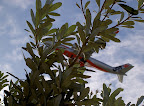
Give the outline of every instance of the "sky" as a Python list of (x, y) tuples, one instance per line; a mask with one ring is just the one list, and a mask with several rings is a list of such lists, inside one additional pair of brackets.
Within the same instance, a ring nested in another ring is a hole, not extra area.
[[(134, 29), (132, 29), (120, 28), (120, 32), (116, 35), (121, 41), (121, 43), (117, 43), (113, 42), (108, 43), (106, 49), (99, 52), (99, 54), (94, 54), (91, 56), (105, 63), (112, 66), (118, 66), (127, 63), (133, 64), (134, 68), (128, 72), (126, 77), (124, 77), (124, 79), (123, 83), (119, 83), (117, 76), (112, 74), (106, 73), (100, 71), (95, 69), (96, 73), (85, 73), (92, 76), (88, 81), (89, 83), (90, 84), (86, 85), (90, 87), (92, 91), (99, 90), (99, 93), (102, 89), (103, 82), (104, 83), (108, 84), (106, 85), (112, 84), (111, 86), (112, 90), (114, 90), (119, 87), (124, 88), (124, 91), (120, 93), (120, 97), (121, 95), (127, 104), (130, 100), (132, 103), (136, 103), (137, 99), (138, 98), (143, 95), (144, 95), (144, 68), (143, 70), (144, 62), (144, 44), (143, 46), (144, 38), (144, 23), (136, 23)], [(30, 40), (29, 38), (29, 34), (23, 29), (28, 29), (28, 27), (26, 23), (26, 19), (27, 20), (31, 22), (30, 12), (30, 8), (35, 9), (35, 0), (0, 0), (0, 56), (0, 70), (3, 72), (9, 72), (22, 79), (26, 78), (25, 77), (25, 73), (24, 69), (27, 69), (27, 65), (26, 67), (22, 54), (22, 50), (21, 47), (26, 45), (24, 44)], [(70, 26), (71, 25), (76, 23), (77, 21), (84, 22), (84, 18), (81, 11), (78, 8), (75, 4), (76, 2), (79, 3), (79, 0), (55, 0), (55, 2), (60, 1), (63, 3), (62, 7), (56, 11), (62, 15), (60, 17), (56, 17), (56, 22), (54, 23), (54, 27), (59, 27), (65, 23), (68, 22)], [(97, 6), (94, 2), (96, 0), (91, 0), (92, 2), (89, 6), (90, 9), (96, 10)], [(131, 6), (136, 7), (136, 0), (128, 0)], [(4, 92), (0, 92), (0, 97), (2, 97), (3, 93)], [(9, 76), (8, 79), (10, 80), (12, 77)], [(142, 16), (144, 20), (144, 15), (142, 15)], [(112, 20), (116, 22), (116, 19)], [(86, 0), (83, 1), (86, 2)], [(94, 13), (91, 14), (94, 15)]]

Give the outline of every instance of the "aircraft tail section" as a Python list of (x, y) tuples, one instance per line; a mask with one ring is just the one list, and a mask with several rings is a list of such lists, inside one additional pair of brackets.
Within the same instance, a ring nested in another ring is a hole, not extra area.
[(117, 67), (114, 67), (113, 71), (117, 72), (117, 75), (120, 82), (123, 82), (123, 76), (126, 75), (126, 71), (127, 72), (134, 67), (133, 65), (129, 64), (125, 64)]

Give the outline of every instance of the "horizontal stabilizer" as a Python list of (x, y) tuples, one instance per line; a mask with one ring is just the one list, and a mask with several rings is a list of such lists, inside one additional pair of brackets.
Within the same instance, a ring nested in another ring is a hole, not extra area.
[(127, 72), (134, 67), (135, 66), (133, 66), (130, 64), (125, 64), (114, 68), (113, 70), (117, 72), (117, 74), (118, 78), (121, 83), (123, 82), (123, 76), (126, 75), (126, 71)]

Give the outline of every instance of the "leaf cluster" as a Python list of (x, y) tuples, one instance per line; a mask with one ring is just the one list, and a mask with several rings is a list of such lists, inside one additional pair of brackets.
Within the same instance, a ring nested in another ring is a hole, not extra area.
[[(107, 43), (111, 41), (120, 42), (116, 35), (119, 30), (119, 26), (130, 28), (132, 28), (135, 20), (140, 21), (137, 16), (139, 12), (143, 12), (143, 5), (142, 0), (138, 2), (139, 9), (133, 11), (133, 8), (126, 5), (124, 1), (118, 0), (106, 0), (101, 4), (100, 0), (95, 0), (99, 8), (93, 20), (91, 11), (88, 7), (90, 3), (88, 0), (84, 6), (82, 0), (80, 0), (81, 4), (80, 6), (78, 3), (76, 5), (81, 9), (85, 19), (85, 24), (78, 22), (74, 25), (69, 26), (67, 22), (59, 28), (54, 28), (53, 26), (54, 20), (55, 22), (54, 16), (60, 16), (60, 14), (55, 12), (63, 3), (53, 3), (54, 0), (46, 0), (44, 6), (42, 6), (41, 0), (36, 0), (36, 11), (35, 14), (31, 8), (30, 14), (31, 12), (32, 23), (26, 21), (30, 30), (25, 29), (31, 34), (30, 37), (33, 41), (27, 43), (26, 47), (22, 47), (25, 51), (29, 53), (30, 57), (24, 57), (25, 62), (31, 71), (30, 73), (25, 72), (26, 79), (22, 80), (18, 78), (11, 74), (9, 74), (13, 76), (18, 80), (15, 82), (11, 81), (9, 87), (9, 91), (5, 90), (4, 102), (6, 106), (10, 105), (19, 106), (61, 106), (88, 105), (88, 106), (92, 105), (97, 106), (101, 104), (105, 106), (124, 106), (125, 104), (121, 97), (117, 98), (115, 97), (124, 89), (119, 88), (112, 93), (110, 87), (107, 87), (104, 83), (103, 90), (101, 94), (101, 98), (96, 97), (98, 93), (92, 94), (89, 87), (85, 87), (85, 84), (88, 83), (85, 79), (92, 77), (84, 74), (85, 71), (92, 71), (80, 66), (79, 62), (77, 62), (80, 55), (85, 58), (83, 59), (88, 59), (91, 55), (93, 53), (105, 48)], [(76, 52), (77, 57), (73, 58), (66, 58), (63, 54), (65, 49), (57, 49), (62, 44), (68, 46), (73, 47)], [(121, 15), (120, 19), (115, 26), (112, 26), (113, 20), (109, 17), (117, 14)], [(122, 7), (124, 11), (118, 11), (113, 9), (113, 6), (117, 4)], [(143, 95), (137, 102), (138, 106), (143, 100)], [(125, 10), (130, 14), (127, 18), (125, 18)], [(73, 40), (74, 44), (71, 43)], [(134, 20), (129, 20), (132, 18)]]

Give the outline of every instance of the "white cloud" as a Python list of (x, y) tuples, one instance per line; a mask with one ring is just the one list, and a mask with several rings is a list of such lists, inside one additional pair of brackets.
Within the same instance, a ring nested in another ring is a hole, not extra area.
[(23, 9), (29, 8), (27, 7), (35, 3), (35, 0), (3, 0), (4, 2), (10, 5), (20, 7)]
[(0, 5), (0, 11), (2, 11), (3, 7), (3, 6)]
[[(6, 74), (6, 72), (10, 72), (10, 74), (13, 70), (11, 65), (6, 63), (7, 64), (0, 64), (0, 70), (3, 74), (4, 73), (5, 76)], [(8, 90), (8, 87), (6, 87), (1, 91), (0, 92), (0, 97), (3, 102), (3, 100), (4, 90)], [(8, 76), (7, 79), (9, 81), (13, 78), (10, 76)], [(0, 106), (1, 106), (1, 105), (0, 104)]]
[(21, 48), (18, 48), (14, 49), (11, 53), (7, 53), (5, 56), (5, 58), (8, 60), (12, 60), (10, 61), (16, 62), (22, 60), (23, 60), (22, 51), (21, 53)]
[(122, 83), (119, 82), (117, 76), (113, 74), (106, 73), (96, 70), (96, 73), (88, 73), (86, 74), (93, 76), (88, 80), (89, 82), (88, 87), (89, 85), (94, 92), (96, 89), (101, 90), (102, 88), (102, 84), (104, 83), (108, 84), (112, 83), (112, 90), (114, 90), (119, 87), (125, 88), (124, 89), (124, 91), (119, 95), (123, 97), (123, 98), (126, 103), (130, 102), (135, 103), (140, 96), (144, 95), (144, 72), (143, 68), (144, 64), (142, 58), (143, 57), (144, 59), (144, 47), (143, 43), (144, 41), (144, 37), (143, 35), (144, 31), (142, 30), (134, 30), (136, 31), (132, 34), (128, 34), (124, 39), (123, 38), (121, 43), (115, 43), (111, 42), (110, 45), (109, 43), (106, 49), (102, 51), (98, 54), (94, 54), (93, 57), (108, 64), (112, 66), (116, 66), (127, 63), (131, 63), (135, 67), (128, 72), (126, 77), (124, 77), (124, 82)]
[(29, 41), (29, 38), (27, 37), (22, 37), (24, 38), (20, 37), (22, 38), (17, 38), (10, 40), (10, 43), (14, 45), (20, 45), (24, 44)]
[(7, 20), (2, 23), (5, 23), (1, 26), (0, 27), (0, 35), (8, 35), (12, 37), (15, 36), (21, 35), (22, 33), (19, 26), (16, 21), (17, 20), (12, 17), (13, 16), (8, 16), (7, 14), (6, 19)]
[(0, 66), (0, 70), (3, 72), (12, 72), (13, 70), (10, 64), (3, 64), (1, 65)]

